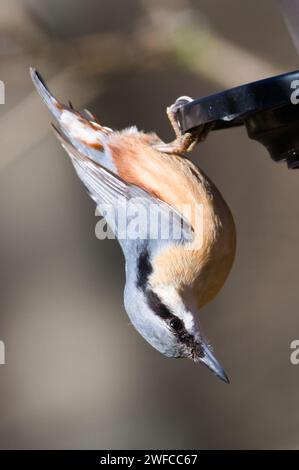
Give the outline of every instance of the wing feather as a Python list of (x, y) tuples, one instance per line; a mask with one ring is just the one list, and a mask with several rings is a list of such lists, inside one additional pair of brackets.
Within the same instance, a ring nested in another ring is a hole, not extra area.
[[(57, 136), (62, 145), (70, 157), (78, 175), (93, 200), (99, 207), (100, 213), (102, 204), (110, 204), (115, 208), (124, 208), (128, 209), (128, 203), (131, 209), (129, 212), (131, 216), (126, 218), (128, 224), (132, 220), (132, 214), (135, 209), (135, 215), (142, 211), (146, 216), (144, 221), (140, 213), (138, 221), (144, 225), (140, 229), (141, 234), (146, 234), (146, 238), (150, 240), (153, 233), (158, 237), (151, 241), (164, 240), (168, 242), (179, 243), (191, 242), (193, 235), (193, 231), (191, 226), (187, 220), (175, 209), (159, 199), (154, 197), (144, 190), (136, 186), (126, 182), (118, 176), (83, 154), (69, 141), (68, 137), (64, 134), (63, 130), (53, 126)], [(151, 232), (149, 225), (153, 211), (158, 218), (160, 226), (159, 231)], [(112, 226), (117, 227), (117, 223)], [(112, 221), (107, 220), (109, 224)]]

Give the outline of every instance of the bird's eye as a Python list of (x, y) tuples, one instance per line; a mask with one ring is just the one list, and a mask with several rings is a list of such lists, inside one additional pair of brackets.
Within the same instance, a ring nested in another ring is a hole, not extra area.
[(178, 318), (174, 318), (170, 320), (170, 327), (176, 331), (178, 332), (183, 330), (184, 328), (183, 322)]

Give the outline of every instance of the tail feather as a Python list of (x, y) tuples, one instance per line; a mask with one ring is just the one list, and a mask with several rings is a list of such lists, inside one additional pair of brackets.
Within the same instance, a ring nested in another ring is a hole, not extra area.
[(32, 80), (40, 96), (58, 123), (60, 127), (73, 145), (87, 156), (98, 162), (101, 161), (102, 154), (105, 140), (112, 130), (99, 124), (94, 116), (87, 110), (80, 112), (74, 110), (71, 104), (68, 106), (60, 103), (50, 91), (41, 76), (36, 69), (30, 67), (30, 72)]
[(36, 69), (30, 67), (30, 72), (32, 80), (38, 92), (42, 99), (49, 109), (55, 118), (59, 121), (60, 118), (63, 111), (66, 107), (59, 103), (57, 99), (51, 93), (45, 83), (43, 79)]

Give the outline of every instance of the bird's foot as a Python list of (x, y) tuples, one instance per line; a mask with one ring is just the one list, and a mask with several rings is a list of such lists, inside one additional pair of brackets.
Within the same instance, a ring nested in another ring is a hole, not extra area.
[(158, 144), (154, 146), (155, 149), (163, 153), (169, 154), (174, 153), (180, 154), (186, 152), (190, 152), (194, 147), (198, 141), (198, 135), (189, 132), (182, 134), (178, 120), (176, 115), (178, 108), (194, 100), (186, 96), (182, 96), (176, 100), (174, 104), (167, 108), (167, 115), (176, 136), (176, 138), (173, 142), (167, 143)]
[(193, 135), (190, 133), (185, 133), (187, 134), (183, 134), (176, 138), (173, 142), (167, 143), (158, 144), (154, 146), (155, 150), (159, 151), (160, 152), (170, 154), (174, 153), (175, 154), (179, 154), (187, 152), (190, 152), (194, 147), (198, 141), (198, 137)]

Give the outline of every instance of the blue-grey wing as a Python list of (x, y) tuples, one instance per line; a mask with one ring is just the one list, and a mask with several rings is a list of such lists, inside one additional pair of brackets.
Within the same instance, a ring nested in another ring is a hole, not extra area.
[(55, 128), (58, 138), (70, 157), (78, 175), (91, 197), (97, 205), (99, 211), (105, 218), (118, 239), (125, 254), (137, 249), (144, 244), (151, 245), (151, 251), (156, 250), (166, 243), (172, 243), (179, 244), (191, 242), (193, 238), (193, 230), (188, 221), (175, 209), (163, 201), (153, 196), (146, 191), (136, 186), (126, 182), (118, 176), (83, 154), (69, 141), (63, 131)]

